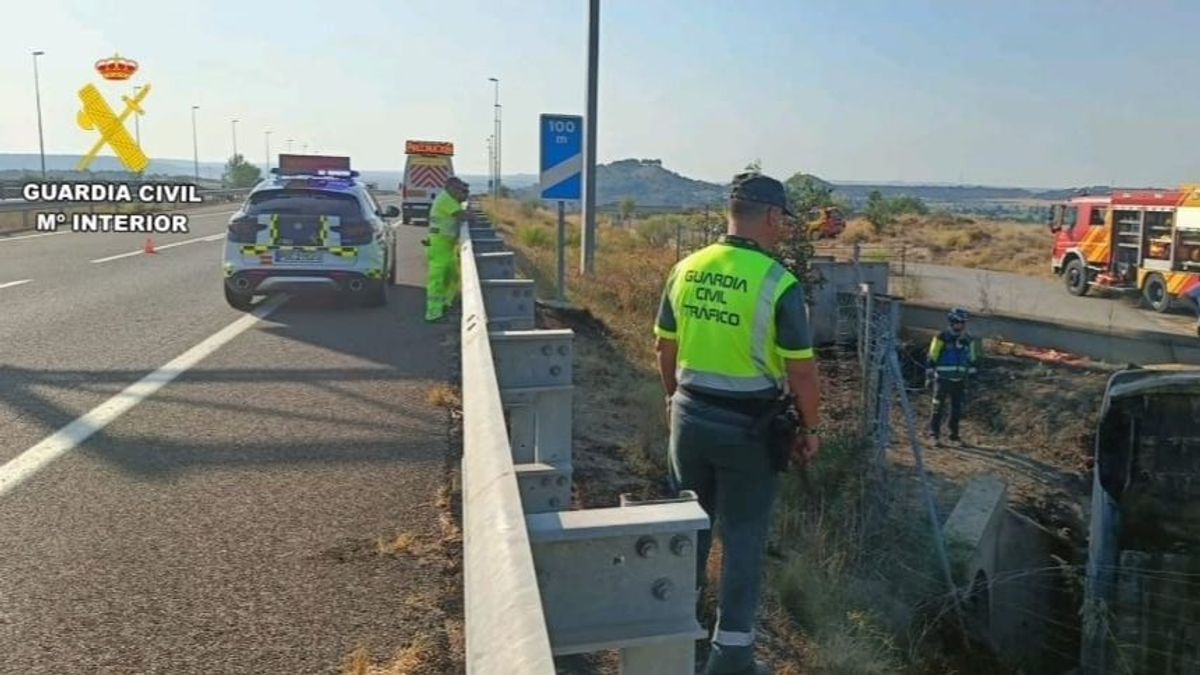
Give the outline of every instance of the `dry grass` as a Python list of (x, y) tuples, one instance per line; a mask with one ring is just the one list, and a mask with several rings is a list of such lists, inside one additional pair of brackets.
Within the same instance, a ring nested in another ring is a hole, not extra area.
[(1003, 221), (978, 220), (936, 214), (928, 216), (904, 216), (884, 235), (863, 219), (851, 220), (840, 237), (832, 242), (822, 242), (817, 245), (818, 252), (834, 250), (853, 244), (864, 245), (863, 257), (871, 255), (873, 246), (883, 247), (875, 254), (890, 257), (891, 251), (904, 247), (906, 260), (1014, 273), (1047, 278), (1053, 277), (1048, 264), (1052, 247), (1052, 236), (1045, 228), (1032, 224)]
[(421, 634), (408, 645), (398, 651), (388, 663), (374, 665), (368, 650), (364, 647), (360, 646), (351, 654), (342, 670), (343, 675), (443, 675), (444, 667), (442, 659), (438, 658), (435, 639)]
[(418, 551), (418, 544), (417, 537), (411, 533), (406, 533), (401, 534), (390, 540), (383, 537), (378, 538), (376, 545), (377, 552), (381, 555), (401, 555), (416, 554)]
[(448, 384), (440, 383), (433, 386), (428, 390), (426, 398), (428, 404), (435, 407), (449, 409), (458, 409), (461, 404), (461, 399), (457, 390)]

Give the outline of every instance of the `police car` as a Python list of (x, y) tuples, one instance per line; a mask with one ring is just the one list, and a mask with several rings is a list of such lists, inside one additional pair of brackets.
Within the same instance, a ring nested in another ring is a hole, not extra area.
[(249, 310), (253, 296), (314, 291), (336, 291), (369, 306), (385, 306), (395, 266), (395, 233), (390, 220), (400, 215), (396, 206), (380, 207), (349, 165), (349, 158), (305, 155), (280, 155), (278, 168), (251, 191), (241, 209), (230, 218), (223, 257), (224, 291), (228, 305), (240, 310)]

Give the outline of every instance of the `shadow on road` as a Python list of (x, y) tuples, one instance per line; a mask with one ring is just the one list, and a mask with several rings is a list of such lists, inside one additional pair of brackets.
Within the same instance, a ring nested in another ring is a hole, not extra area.
[[(81, 445), (80, 454), (102, 458), (131, 473), (150, 478), (164, 478), (201, 467), (406, 461), (405, 443), (397, 438), (426, 436), (432, 420), (423, 394), (430, 384), (448, 379), (446, 342), (456, 324), (454, 317), (432, 325), (423, 320), (424, 290), (413, 286), (392, 286), (387, 308), (350, 307), (332, 297), (294, 297), (255, 327), (154, 394), (129, 415), (155, 413), (130, 436), (128, 425), (119, 438), (102, 428)], [(140, 370), (34, 370), (0, 364), (0, 406), (43, 428), (57, 430), (77, 419), (81, 411), (66, 408), (54, 391), (77, 390), (111, 397), (148, 374)], [(250, 337), (256, 349), (267, 349), (244, 368), (205, 367), (245, 346), (233, 347)], [(309, 441), (275, 443), (274, 438), (313, 438)], [(245, 435), (246, 428), (269, 431)]]

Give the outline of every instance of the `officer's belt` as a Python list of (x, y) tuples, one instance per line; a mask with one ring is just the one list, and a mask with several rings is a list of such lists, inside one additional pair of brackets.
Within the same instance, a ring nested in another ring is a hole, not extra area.
[(680, 388), (688, 398), (732, 412), (757, 418), (767, 413), (773, 405), (773, 399), (761, 398), (735, 398), (699, 392), (691, 388), (681, 386)]

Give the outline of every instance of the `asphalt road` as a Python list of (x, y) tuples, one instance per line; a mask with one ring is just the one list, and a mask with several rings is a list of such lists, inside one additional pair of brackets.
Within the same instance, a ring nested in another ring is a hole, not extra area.
[[(923, 301), (951, 306), (962, 306), (970, 310), (1059, 321), (1093, 328), (1102, 333), (1112, 328), (1158, 331), (1195, 336), (1195, 313), (1183, 305), (1163, 314), (1138, 306), (1136, 299), (1095, 293), (1082, 297), (1070, 296), (1061, 282), (1000, 272), (934, 265), (907, 263), (906, 274), (916, 279), (915, 285), (898, 286), (902, 294), (916, 301)], [(903, 284), (903, 280), (892, 278), (891, 284)]]
[(452, 594), (438, 566), (414, 557), (379, 555), (375, 541), (409, 532), (425, 542), (439, 537), (435, 499), (443, 480), (447, 449), (445, 413), (427, 403), (427, 391), (448, 376), (450, 324), (424, 324), (422, 230), (400, 226), (399, 278), (386, 309), (352, 308), (318, 298), (298, 298), (243, 314), (224, 304), (219, 268), (221, 240), (231, 205), (189, 211), (192, 232), (155, 238), (158, 254), (141, 254), (145, 234), (21, 234), (0, 239), (0, 673), (335, 673), (359, 643), (378, 655), (390, 654), (430, 628), (431, 611)]

